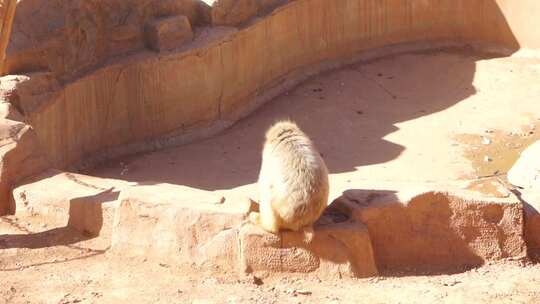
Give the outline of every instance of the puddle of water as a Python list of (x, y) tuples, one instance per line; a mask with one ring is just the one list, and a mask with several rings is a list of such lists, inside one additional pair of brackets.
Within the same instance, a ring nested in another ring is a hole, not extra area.
[(464, 153), (464, 157), (470, 161), (475, 172), (476, 178), (483, 178), (487, 177), (500, 176), (504, 177), (518, 159), (522, 151), (526, 149), (531, 144), (540, 139), (540, 121), (526, 126), (523, 126), (519, 132), (513, 132), (497, 130), (489, 131), (481, 135), (475, 134), (461, 134), (456, 136), (455, 140), (465, 146)]

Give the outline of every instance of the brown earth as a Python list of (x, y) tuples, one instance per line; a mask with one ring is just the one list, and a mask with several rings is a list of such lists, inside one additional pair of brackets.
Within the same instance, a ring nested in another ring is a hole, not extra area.
[[(152, 185), (167, 183), (187, 186), (205, 191), (228, 190), (255, 196), (254, 184), (258, 170), (262, 135), (269, 124), (279, 118), (290, 117), (296, 120), (314, 140), (324, 157), (331, 172), (332, 199), (351, 189), (375, 189), (391, 192), (398, 183), (447, 183), (484, 180), (486, 175), (503, 176), (525, 145), (538, 137), (538, 105), (539, 87), (535, 85), (540, 74), (540, 60), (521, 56), (498, 58), (461, 49), (404, 54), (353, 65), (315, 77), (272, 101), (219, 136), (185, 146), (113, 161), (86, 173), (111, 179), (107, 183), (121, 189), (126, 183)], [(129, 300), (135, 303), (357, 303), (475, 302), (534, 303), (540, 301), (540, 266), (509, 261), (492, 264), (453, 275), (407, 276), (393, 275), (367, 279), (320, 280), (312, 276), (288, 275), (257, 278), (183, 268), (153, 259), (129, 258), (107, 251), (111, 243), (110, 234), (104, 233), (96, 239), (65, 227), (64, 218), (54, 223), (51, 218), (38, 216), (1, 217), (0, 228), (0, 297), (7, 303), (115, 303)], [(483, 162), (486, 155), (492, 158), (492, 162)], [(515, 146), (510, 153), (502, 147)], [(515, 99), (520, 101), (519, 107), (515, 107)], [(489, 144), (481, 138), (490, 137)]]
[[(188, 268), (181, 268), (157, 261), (146, 261), (142, 259), (114, 258), (104, 252), (103, 240), (87, 240), (68, 245), (70, 239), (79, 237), (66, 231), (54, 231), (43, 234), (28, 235), (27, 228), (31, 231), (41, 230), (42, 219), (32, 218), (30, 223), (25, 219), (6, 217), (0, 220), (0, 234), (9, 233), (9, 239), (3, 238), (0, 268), (0, 303), (145, 303), (455, 303), (537, 303), (540, 299), (540, 266), (509, 261), (489, 265), (454, 275), (377, 277), (365, 279), (324, 280), (296, 275), (278, 275), (270, 278), (242, 277), (223, 275), (217, 276), (210, 272), (203, 272)], [(5, 248), (6, 240), (12, 245)]]

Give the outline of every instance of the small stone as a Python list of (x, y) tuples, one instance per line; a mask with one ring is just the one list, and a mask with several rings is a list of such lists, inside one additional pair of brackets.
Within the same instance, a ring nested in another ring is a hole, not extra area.
[(461, 283), (461, 281), (453, 280), (455, 281), (453, 281), (446, 283), (442, 284), (445, 286), (450, 286), (448, 287), (454, 286)]
[(101, 294), (103, 293), (94, 291), (90, 293), (92, 294), (91, 295), (94, 297), (100, 297), (103, 295)]
[(256, 286), (260, 286), (264, 284), (264, 283), (261, 278), (257, 277), (258, 276), (253, 276), (253, 284), (258, 285)]
[(488, 156), (484, 156), (484, 162), (491, 162), (492, 160), (493, 159)]
[(296, 294), (305, 295), (311, 295), (312, 293), (311, 291), (305, 290), (296, 290), (295, 292)]
[(490, 145), (492, 141), (488, 138), (486, 137), (482, 137), (482, 144), (485, 145)]
[(145, 38), (148, 46), (152, 49), (158, 51), (170, 50), (178, 47), (185, 43), (193, 40), (193, 31), (189, 20), (186, 16), (180, 15), (181, 16), (166, 17), (155, 19), (145, 25)]

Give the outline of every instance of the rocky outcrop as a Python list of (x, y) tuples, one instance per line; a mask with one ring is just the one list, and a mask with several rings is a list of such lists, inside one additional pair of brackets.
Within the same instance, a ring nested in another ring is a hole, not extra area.
[(371, 237), (378, 267), (381, 272), (410, 272), (415, 273), (427, 271), (446, 271), (479, 266), (488, 261), (510, 258), (525, 258), (527, 254), (523, 231), (523, 206), (517, 198), (513, 196), (505, 199), (483, 196), (473, 192), (454, 190), (447, 192), (432, 191), (428, 190), (408, 193), (404, 196), (392, 191), (375, 191), (349, 190), (329, 208), (342, 211), (367, 226)]
[(12, 38), (8, 49), (7, 70), (10, 73), (45, 70), (51, 71), (58, 79), (73, 79), (105, 63), (109, 58), (145, 49), (145, 24), (156, 18), (171, 17), (183, 15), (187, 17), (192, 25), (209, 24), (210, 6), (198, 0), (73, 0), (34, 0), (30, 1), (19, 1), (15, 18)]
[(24, 122), (24, 118), (17, 109), (19, 97), (17, 90), (18, 86), (23, 87), (29, 78), (18, 76), (7, 76), (0, 78), (0, 215), (15, 212), (15, 208), (12, 204), (11, 190), (15, 184), (25, 178), (38, 173), (46, 169), (49, 165), (38, 144), (38, 140), (32, 128)]
[(247, 214), (258, 207), (247, 198), (223, 196), (216, 193), (210, 193), (184, 187), (160, 184), (149, 186), (137, 186), (124, 190), (120, 198), (120, 205), (117, 211), (113, 234), (112, 252), (124, 255), (143, 255), (148, 258), (179, 263), (193, 264), (214, 269), (261, 273), (292, 272), (313, 273), (320, 277), (362, 277), (377, 275), (370, 239), (367, 230), (362, 224), (348, 221), (334, 223), (330, 217), (323, 218), (315, 228), (315, 236), (311, 243), (305, 243), (303, 233), (283, 232), (279, 236), (268, 233), (247, 223)]
[(378, 274), (415, 273), (458, 271), (482, 265), (487, 262), (508, 258), (523, 259), (527, 256), (523, 227), (523, 206), (516, 197), (496, 198), (462, 190), (439, 192), (419, 189), (413, 190), (376, 191), (350, 190), (333, 202), (315, 226), (313, 240), (306, 242), (303, 232), (284, 232), (274, 235), (248, 223), (246, 219), (249, 212), (258, 208), (248, 199), (216, 192), (206, 192), (185, 187), (160, 184), (128, 188), (122, 192), (113, 231), (112, 253), (116, 254), (138, 256), (174, 263), (186, 263), (214, 269), (260, 274), (301, 272), (328, 278), (373, 276)]

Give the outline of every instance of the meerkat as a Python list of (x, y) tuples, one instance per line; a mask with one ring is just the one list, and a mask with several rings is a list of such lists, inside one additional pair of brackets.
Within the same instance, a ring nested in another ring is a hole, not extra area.
[(266, 133), (258, 182), (259, 192), (259, 212), (252, 212), (249, 216), (249, 220), (269, 232), (276, 234), (281, 230), (304, 231), (306, 241), (311, 241), (313, 234), (313, 225), (320, 217), (327, 205), (329, 192), (328, 170), (320, 154), (306, 134), (292, 121), (280, 121), (273, 125)]

